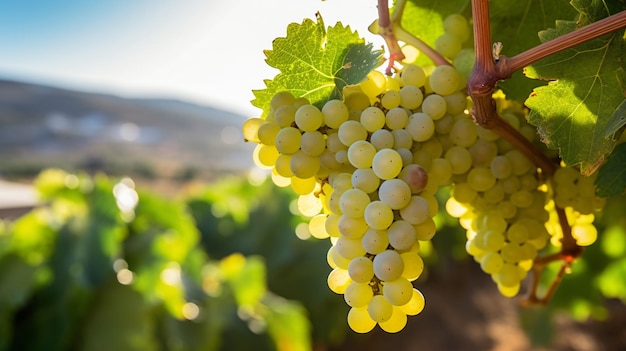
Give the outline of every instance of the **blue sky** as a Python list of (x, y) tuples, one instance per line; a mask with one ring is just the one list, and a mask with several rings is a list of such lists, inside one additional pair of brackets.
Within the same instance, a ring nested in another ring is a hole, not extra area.
[(276, 72), (264, 64), (263, 49), (271, 49), (272, 39), (286, 35), (286, 25), (292, 22), (301, 22), (303, 18), (313, 18), (316, 11), (320, 11), (327, 25), (340, 21), (356, 30), (369, 41), (378, 46), (383, 42), (366, 31), (367, 26), (376, 16), (376, 0), (370, 0), (232, 0), (228, 1), (200, 0), (0, 0), (0, 77), (43, 83), (91, 91), (112, 93), (124, 96), (154, 96), (178, 98), (200, 103), (212, 104), (252, 117), (259, 112), (248, 103), (253, 97), (251, 90), (263, 88), (263, 79), (272, 79)]

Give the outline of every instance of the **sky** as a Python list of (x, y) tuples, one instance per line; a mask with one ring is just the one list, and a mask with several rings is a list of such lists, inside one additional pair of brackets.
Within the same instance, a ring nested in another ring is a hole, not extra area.
[(294, 22), (301, 23), (304, 18), (312, 18), (319, 10), (327, 27), (341, 21), (377, 47), (383, 45), (382, 39), (368, 32), (366, 27), (377, 17), (376, 0), (227, 0), (0, 0), (0, 79), (12, 79), (87, 91), (109, 93), (127, 97), (156, 97), (173, 98), (220, 107), (252, 118), (261, 112), (249, 103), (254, 97), (251, 90), (264, 88), (263, 80), (273, 78), (278, 71), (266, 65), (263, 50), (270, 49), (273, 38), (286, 36), (287, 24)]

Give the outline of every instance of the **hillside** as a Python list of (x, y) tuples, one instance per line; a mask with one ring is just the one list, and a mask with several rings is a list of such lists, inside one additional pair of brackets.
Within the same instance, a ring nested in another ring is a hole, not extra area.
[(244, 143), (240, 137), (239, 128), (245, 117), (230, 112), (175, 100), (155, 99), (130, 99), (109, 95), (67, 90), (48, 86), (5, 80), (0, 80), (0, 176), (12, 178), (30, 176), (47, 167), (101, 171), (114, 175), (127, 174), (156, 179), (185, 179), (194, 178), (213, 179), (221, 174), (246, 171), (251, 165), (251, 146)]

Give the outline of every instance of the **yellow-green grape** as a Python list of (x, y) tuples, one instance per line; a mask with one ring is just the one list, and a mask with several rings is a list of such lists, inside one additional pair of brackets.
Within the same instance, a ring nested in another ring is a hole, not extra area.
[(419, 66), (410, 64), (406, 65), (400, 73), (400, 78), (404, 86), (411, 85), (417, 87), (423, 87), (426, 81), (426, 76), (424, 70)]
[(398, 210), (408, 205), (411, 200), (412, 193), (410, 188), (408, 184), (404, 181), (400, 179), (395, 178), (393, 179), (389, 179), (382, 182), (379, 188), (378, 194), (381, 201), (388, 205), (392, 210)]
[(348, 120), (339, 126), (338, 135), (339, 139), (344, 145), (349, 147), (351, 145), (355, 142), (361, 140), (366, 140), (368, 135), (367, 131), (363, 125), (359, 121)]
[(495, 185), (496, 179), (489, 169), (481, 167), (477, 167), (470, 170), (467, 177), (468, 184), (477, 191), (485, 191), (489, 189)]
[(374, 273), (380, 280), (385, 281), (395, 280), (401, 276), (404, 268), (404, 264), (402, 259), (400, 255), (397, 251), (388, 249), (380, 253), (375, 256), (373, 261), (374, 265)]
[(394, 219), (394, 214), (392, 209), (385, 203), (381, 201), (376, 200), (369, 203), (365, 209), (364, 214), (364, 219), (367, 224), (371, 229), (378, 230), (384, 230), (388, 228), (392, 223)]
[(388, 90), (382, 95), (381, 100), (381, 104), (384, 108), (388, 110), (394, 108), (396, 108), (400, 105), (401, 101), (401, 96), (399, 92), (399, 88), (398, 90)]
[(461, 49), (462, 45), (460, 38), (455, 35), (448, 33), (444, 33), (436, 39), (435, 44), (435, 50), (443, 56), (451, 59), (457, 56)]
[(377, 322), (372, 319), (369, 314), (367, 307), (354, 307), (350, 309), (347, 318), (348, 324), (350, 328), (354, 331), (358, 333), (366, 333), (372, 330), (376, 326)]
[(258, 134), (258, 138), (262, 144), (270, 145), (274, 145), (276, 137), (281, 128), (276, 122), (265, 122), (259, 127)]
[(367, 308), (369, 315), (371, 319), (378, 323), (382, 323), (390, 319), (392, 315), (393, 311), (393, 306), (387, 301), (383, 295), (375, 295), (370, 301)]
[(404, 108), (397, 107), (389, 110), (385, 116), (386, 122), (386, 126), (391, 130), (395, 130), (404, 128), (408, 122), (409, 115)]
[(428, 202), (424, 197), (420, 196), (412, 196), (408, 204), (404, 207), (399, 210), (400, 217), (405, 221), (413, 225), (417, 225), (422, 223), (426, 221), (430, 216), (430, 206)]
[(385, 122), (385, 115), (383, 111), (377, 107), (371, 106), (362, 111), (360, 117), (360, 122), (365, 128), (370, 133), (380, 129), (384, 126)]
[(404, 305), (409, 302), (412, 296), (413, 292), (413, 287), (410, 281), (405, 278), (401, 277), (392, 281), (385, 281), (383, 284), (383, 295), (387, 301), (391, 304), (396, 306), (400, 306)]
[(370, 254), (377, 254), (382, 252), (387, 249), (389, 243), (387, 234), (386, 230), (376, 230), (370, 227), (363, 236), (361, 240), (362, 247)]
[(279, 153), (276, 148), (276, 147), (272, 145), (258, 144), (253, 153), (253, 160), (257, 166), (257, 167), (262, 168), (268, 169), (272, 168), (276, 161), (279, 155)]
[(379, 323), (379, 326), (385, 331), (389, 333), (396, 333), (402, 330), (406, 326), (407, 322), (407, 317), (406, 313), (402, 311), (399, 307), (393, 305), (393, 311), (391, 317), (387, 321)]
[(342, 237), (349, 239), (358, 239), (362, 237), (369, 227), (363, 217), (349, 217), (344, 215), (340, 215), (338, 223), (338, 229)]
[(421, 257), (417, 253), (411, 252), (405, 252), (400, 255), (403, 261), (404, 267), (401, 276), (411, 281), (417, 280), (422, 273), (424, 269), (424, 263)]
[(451, 115), (455, 115), (463, 113), (467, 107), (468, 102), (468, 98), (466, 94), (462, 92), (458, 91), (453, 93), (449, 95), (443, 96), (443, 97), (446, 102), (447, 113)]
[(371, 286), (367, 283), (359, 283), (352, 281), (346, 288), (344, 295), (344, 299), (350, 307), (364, 307), (368, 305), (374, 295)]
[(339, 100), (330, 100), (324, 104), (321, 111), (323, 115), (323, 120), (325, 125), (331, 128), (337, 129), (344, 122), (348, 120), (349, 116), (349, 112), (348, 108), (343, 101)]
[(435, 93), (441, 95), (445, 96), (456, 92), (463, 87), (460, 86), (461, 78), (457, 71), (453, 67), (446, 65), (440, 65), (435, 68), (429, 77), (429, 82), (430, 86)]
[(377, 177), (371, 168), (361, 168), (354, 170), (352, 176), (351, 183), (354, 188), (360, 189), (369, 194), (375, 192), (378, 188), (380, 184), (380, 178)]
[(276, 135), (275, 144), (277, 150), (282, 154), (287, 154), (289, 155), (294, 154), (300, 149), (301, 141), (302, 136), (300, 131), (296, 128), (291, 127), (282, 128)]
[(423, 241), (427, 241), (432, 239), (436, 232), (436, 225), (432, 218), (429, 218), (423, 222), (419, 224), (414, 226), (417, 240)]
[(321, 212), (323, 206), (321, 200), (313, 193), (304, 195), (300, 195), (297, 202), (298, 210), (303, 216), (308, 217), (313, 217), (317, 215)]
[(290, 160), (290, 167), (294, 175), (295, 176), (301, 178), (309, 178), (315, 176), (321, 166), (320, 159), (316, 157), (312, 157), (306, 154), (301, 150), (300, 150), (293, 154)]
[(422, 111), (430, 116), (432, 120), (438, 120), (442, 118), (446, 113), (447, 104), (445, 99), (441, 96), (436, 94), (432, 94), (423, 99), (422, 105)]
[(472, 158), (471, 154), (467, 148), (462, 147), (455, 145), (448, 149), (445, 154), (445, 158), (451, 165), (453, 174), (462, 174), (467, 172), (472, 166)]
[(348, 217), (353, 218), (362, 218), (366, 207), (370, 202), (370, 198), (363, 190), (357, 189), (349, 189), (342, 194), (340, 198), (340, 208), (342, 213)]
[(444, 31), (448, 33), (452, 34), (459, 38), (460, 42), (464, 42), (468, 40), (470, 35), (470, 29), (466, 18), (459, 14), (451, 14), (445, 18), (443, 23)]
[(418, 290), (414, 288), (413, 291), (412, 296), (408, 303), (399, 307), (405, 314), (413, 316), (418, 314), (422, 312), (425, 306), (425, 300), (423, 294)]
[(344, 236), (340, 236), (337, 240), (335, 244), (336, 249), (339, 254), (346, 258), (351, 259), (361, 256), (363, 256), (366, 252), (361, 243), (361, 239), (359, 238), (355, 239), (351, 239)]
[(317, 131), (313, 131), (311, 132), (304, 132), (301, 137), (301, 141), (300, 148), (302, 152), (309, 156), (314, 157), (318, 157), (323, 153), (326, 148), (326, 142), (324, 136), (321, 132)]
[(582, 246), (588, 246), (592, 244), (596, 241), (598, 235), (597, 230), (593, 224), (588, 223), (584, 224), (576, 224), (571, 227), (571, 232), (572, 236), (576, 241), (577, 245)]
[(334, 268), (330, 273), (327, 280), (328, 285), (331, 290), (332, 291), (338, 294), (343, 294), (348, 286), (352, 281), (350, 278), (347, 270), (339, 268)]
[(449, 161), (443, 158), (436, 158), (431, 161), (431, 168), (429, 171), (429, 177), (432, 181), (441, 185), (448, 183), (452, 175), (452, 167)]
[(313, 217), (309, 222), (309, 230), (312, 236), (317, 239), (325, 239), (330, 236), (325, 227), (326, 221), (327, 216), (323, 214), (318, 214)]
[(400, 106), (411, 110), (416, 109), (420, 106), (423, 100), (423, 94), (420, 88), (416, 86), (412, 85), (404, 85), (400, 90), (401, 101)]
[(374, 157), (372, 164), (372, 168), (375, 174), (381, 179), (386, 180), (395, 178), (399, 174), (402, 169), (403, 165), (402, 159), (400, 155), (396, 150), (392, 149), (382, 149), (377, 152)]
[(499, 272), (504, 264), (504, 260), (503, 260), (501, 255), (495, 252), (488, 252), (484, 255), (483, 255), (480, 261), (481, 269), (486, 273), (491, 274), (495, 274)]
[(369, 283), (374, 275), (373, 265), (372, 261), (368, 258), (364, 256), (360, 256), (355, 258), (350, 261), (348, 268), (348, 272), (352, 280), (359, 283)]
[(375, 97), (381, 94), (385, 91), (386, 87), (386, 80), (385, 76), (382, 72), (373, 70), (369, 73), (364, 81), (359, 84), (363, 92), (370, 98)]
[(285, 105), (278, 108), (274, 113), (274, 121), (282, 128), (288, 127), (292, 125), (295, 121), (296, 106), (290, 105)]
[(244, 140), (253, 142), (260, 143), (258, 136), (258, 131), (261, 125), (265, 123), (265, 120), (258, 118), (249, 118), (243, 123), (242, 128), (242, 133), (244, 137)]
[(315, 178), (311, 177), (307, 178), (300, 178), (295, 176), (291, 178), (291, 187), (294, 192), (299, 195), (305, 195), (311, 193), (315, 188), (316, 182)]
[(372, 133), (370, 137), (370, 141), (377, 151), (385, 148), (394, 148), (394, 136), (389, 130), (385, 129), (379, 129)]
[(324, 120), (324, 116), (320, 110), (316, 106), (312, 105), (303, 105), (296, 111), (295, 118), (295, 122), (299, 129), (306, 132), (309, 131), (314, 131), (321, 127)]
[(406, 129), (411, 135), (413, 139), (418, 142), (424, 142), (430, 139), (433, 135), (435, 130), (435, 126), (433, 121), (431, 117), (425, 113), (415, 113), (410, 116), (407, 124)]
[[(461, 118), (456, 120), (449, 134), (451, 141), (456, 145), (467, 148), (474, 146), (477, 141), (477, 135), (476, 126), (473, 121), (468, 118)], [(495, 152), (497, 153), (497, 148), (495, 148)], [(489, 162), (491, 159), (489, 157)]]
[(293, 176), (293, 171), (292, 173), (290, 163), (291, 159), (291, 155), (284, 154), (280, 154), (277, 158), (274, 166), (274, 170), (281, 176), (289, 178)]
[(347, 154), (349, 162), (355, 167), (362, 169), (366, 169), (371, 167), (374, 156), (377, 150), (370, 142), (363, 140), (359, 140), (350, 145)]
[(390, 245), (395, 249), (400, 250), (409, 250), (416, 241), (416, 232), (414, 226), (407, 222), (402, 220), (397, 220), (392, 223), (387, 230)]

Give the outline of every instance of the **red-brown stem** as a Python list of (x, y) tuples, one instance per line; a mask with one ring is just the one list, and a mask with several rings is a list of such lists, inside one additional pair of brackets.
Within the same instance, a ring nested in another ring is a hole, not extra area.
[(388, 4), (388, 0), (378, 0), (378, 25), (379, 27), (378, 34), (382, 36), (388, 48), (389, 52), (388, 64), (386, 70), (386, 74), (391, 75), (394, 62), (403, 60), (405, 57), (401, 50), (396, 37), (394, 33), (392, 21), (390, 19)]
[(519, 54), (509, 58), (505, 58), (501, 65), (507, 68), (502, 70), (504, 75), (505, 71), (510, 71), (509, 75), (515, 71), (523, 68), (535, 62), (562, 50), (568, 49), (584, 42), (595, 39), (606, 34), (626, 27), (626, 10), (625, 10), (595, 22), (564, 35), (539, 45)]

